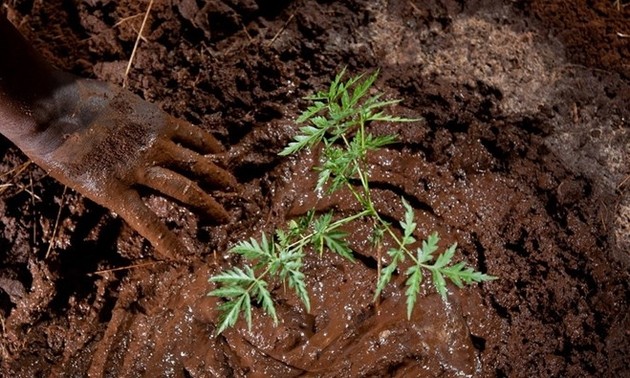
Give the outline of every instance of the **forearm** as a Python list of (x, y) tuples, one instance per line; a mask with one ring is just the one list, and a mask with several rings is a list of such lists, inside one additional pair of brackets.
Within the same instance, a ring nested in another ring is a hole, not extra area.
[(70, 75), (58, 71), (44, 60), (30, 45), (26, 40), (5, 17), (0, 16), (0, 132), (28, 154), (32, 149), (46, 149), (45, 145), (55, 142), (46, 137), (47, 131), (59, 117), (59, 110), (69, 107), (76, 100), (69, 89), (74, 83), (74, 78)]
[(54, 77), (54, 70), (30, 45), (25, 39), (5, 17), (0, 16), (0, 51), (2, 51), (2, 59), (0, 59), (0, 93), (13, 101), (19, 101), (23, 103), (31, 103), (58, 85), (57, 81)]

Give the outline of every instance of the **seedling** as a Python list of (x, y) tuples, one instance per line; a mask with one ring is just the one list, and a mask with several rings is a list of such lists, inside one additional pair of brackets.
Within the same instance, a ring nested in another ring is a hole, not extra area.
[(252, 324), (252, 302), (256, 301), (277, 325), (278, 317), (269, 288), (273, 282), (288, 285), (302, 302), (306, 310), (310, 312), (310, 302), (305, 277), (302, 271), (304, 257), (308, 251), (316, 251), (322, 259), (327, 250), (354, 262), (353, 252), (346, 242), (346, 234), (341, 227), (359, 219), (367, 219), (372, 226), (373, 247), (380, 251), (386, 238), (393, 247), (388, 250), (389, 264), (382, 269), (380, 257), (378, 261), (378, 277), (374, 297), (376, 302), (395, 272), (401, 271), (406, 261), (410, 261), (403, 273), (406, 277), (407, 317), (411, 317), (425, 272), (429, 272), (434, 287), (444, 300), (447, 296), (446, 278), (458, 286), (496, 279), (466, 266), (464, 262), (451, 265), (456, 249), (456, 243), (450, 246), (436, 258), (434, 254), (438, 250), (439, 235), (433, 232), (419, 246), (414, 236), (417, 225), (414, 220), (414, 211), (408, 202), (401, 198), (405, 212), (398, 229), (380, 217), (372, 200), (366, 160), (368, 153), (396, 142), (395, 135), (374, 136), (365, 129), (370, 122), (409, 122), (417, 120), (391, 116), (383, 110), (400, 100), (382, 100), (382, 94), (369, 95), (369, 91), (377, 77), (377, 72), (365, 78), (361, 75), (342, 82), (345, 69), (335, 77), (327, 91), (306, 98), (314, 103), (298, 118), (297, 122), (306, 124), (280, 154), (284, 156), (296, 154), (305, 149), (322, 148), (320, 163), (315, 169), (319, 172), (315, 190), (329, 195), (345, 187), (362, 207), (357, 213), (340, 218), (333, 212), (316, 215), (313, 210), (300, 218), (289, 221), (285, 230), (277, 229), (271, 236), (263, 233), (259, 241), (254, 238), (239, 242), (229, 251), (242, 256), (245, 261), (243, 267), (234, 267), (210, 278), (211, 282), (221, 285), (208, 294), (226, 299), (219, 307), (220, 316), (217, 334), (234, 325), (242, 313), (249, 328)]

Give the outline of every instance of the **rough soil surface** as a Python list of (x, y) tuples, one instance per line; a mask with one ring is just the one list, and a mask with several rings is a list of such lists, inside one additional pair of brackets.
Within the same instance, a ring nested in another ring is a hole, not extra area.
[[(630, 6), (618, 9), (611, 1), (368, 1), (156, 0), (129, 77), (128, 88), (172, 113), (210, 131), (231, 151), (231, 169), (245, 188), (240, 198), (220, 197), (234, 219), (230, 224), (214, 227), (171, 201), (147, 192), (147, 202), (195, 252), (182, 254), (178, 264), (154, 261), (151, 247), (115, 216), (50, 179), (4, 139), (0, 143), (0, 332), (0, 375), (14, 377), (139, 377), (290, 377), (294, 376), (501, 377), (616, 377), (629, 376), (630, 156)], [(399, 199), (404, 194), (417, 210), (419, 239), (436, 229), (446, 245), (459, 242), (458, 258), (501, 279), (463, 289), (452, 287), (446, 304), (428, 287), (410, 321), (406, 320), (402, 276), (386, 290), (378, 307), (371, 302), (376, 279), (376, 254), (367, 243), (368, 226), (357, 222), (350, 242), (361, 263), (354, 265), (333, 257), (308, 257), (305, 269), (313, 303), (309, 314), (279, 286), (274, 290), (281, 322), (277, 328), (257, 309), (251, 332), (240, 321), (236, 328), (214, 338), (217, 300), (205, 295), (213, 286), (206, 280), (219, 270), (239, 262), (225, 252), (236, 241), (270, 231), (312, 207), (349, 212), (357, 206), (343, 195), (319, 203), (312, 192), (314, 155), (285, 159), (276, 155), (297, 130), (294, 120), (306, 104), (301, 98), (321, 88), (345, 65), (352, 74), (381, 69), (377, 90), (404, 101), (393, 109), (398, 114), (425, 120), (409, 124), (377, 126), (374, 130), (398, 134), (400, 142), (371, 158), (375, 201), (383, 216), (394, 221), (403, 215)], [(39, 1), (8, 0), (1, 9), (49, 60), (67, 71), (120, 84), (148, 3), (133, 0)]]

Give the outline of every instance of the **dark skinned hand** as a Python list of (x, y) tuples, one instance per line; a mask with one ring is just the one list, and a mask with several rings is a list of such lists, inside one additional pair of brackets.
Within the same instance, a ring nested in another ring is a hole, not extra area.
[[(170, 116), (154, 105), (129, 92), (114, 85), (90, 80), (79, 80), (74, 82), (79, 93), (79, 102), (62, 113), (54, 132), (46, 135), (46, 142), (58, 145), (49, 152), (32, 151), (28, 156), (56, 179), (96, 202), (117, 213), (152, 244), (162, 256), (170, 256), (176, 251), (184, 251), (180, 241), (143, 202), (138, 193), (138, 187), (146, 187), (162, 193), (196, 209), (218, 222), (227, 222), (229, 217), (224, 208), (189, 178), (198, 179), (213, 187), (230, 190), (236, 188), (236, 181), (230, 173), (215, 164), (202, 154), (218, 154), (224, 150), (215, 138), (198, 128)], [(72, 130), (62, 134), (57, 130)]]
[[(0, 63), (0, 132), (18, 146), (24, 153), (56, 179), (94, 201), (118, 214), (153, 245), (161, 258), (169, 259), (186, 249), (181, 242), (142, 201), (138, 189), (147, 188), (157, 191), (197, 210), (218, 222), (228, 222), (229, 216), (225, 209), (193, 180), (199, 180), (213, 188), (233, 190), (237, 187), (236, 179), (204, 154), (222, 154), (223, 148), (215, 138), (198, 128), (170, 116), (156, 106), (115, 85), (98, 81), (80, 78), (55, 70), (48, 66), (32, 51), (22, 46), (25, 41), (14, 42), (22, 37), (0, 16), (0, 46), (6, 51), (15, 51), (13, 59), (19, 59), (20, 63)], [(23, 85), (40, 89), (32, 91), (22, 90)], [(22, 70), (29, 70), (30, 76), (26, 75)]]

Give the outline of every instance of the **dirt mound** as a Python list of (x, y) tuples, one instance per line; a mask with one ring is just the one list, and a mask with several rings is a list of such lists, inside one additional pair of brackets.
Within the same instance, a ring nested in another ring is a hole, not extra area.
[[(630, 158), (628, 58), (630, 35), (629, 7), (618, 9), (611, 2), (479, 1), (318, 1), (155, 1), (128, 80), (129, 88), (173, 114), (210, 131), (230, 149), (231, 169), (244, 186), (242, 197), (219, 197), (235, 220), (224, 227), (207, 224), (186, 209), (148, 192), (146, 201), (194, 251), (175, 264), (153, 261), (151, 248), (114, 215), (57, 184), (5, 140), (0, 143), (2, 180), (0, 188), (0, 268), (1, 372), (3, 376), (149, 376), (188, 377), (231, 376), (594, 376), (617, 377), (628, 375), (628, 277), (630, 237)], [(376, 256), (367, 244), (368, 226), (357, 222), (350, 242), (361, 263), (353, 264), (336, 257), (309, 256), (304, 263), (313, 305), (310, 314), (281, 287), (274, 288), (281, 323), (278, 328), (256, 308), (251, 332), (242, 323), (215, 338), (217, 298), (205, 296), (212, 287), (207, 278), (237, 261), (225, 253), (236, 241), (270, 231), (311, 208), (349, 212), (359, 207), (347, 196), (319, 203), (313, 194), (315, 155), (287, 159), (276, 155), (297, 130), (294, 120), (306, 104), (301, 98), (322, 87), (345, 65), (352, 74), (380, 68), (377, 90), (404, 101), (392, 111), (424, 122), (380, 126), (401, 140), (370, 159), (377, 211), (390, 220), (402, 218), (401, 194), (415, 207), (421, 237), (438, 230), (445, 244), (459, 243), (458, 256), (479, 270), (501, 279), (463, 289), (452, 286), (446, 303), (428, 287), (410, 321), (406, 319), (402, 274), (385, 292), (378, 306), (371, 302), (376, 281)], [(76, 74), (120, 83), (146, 8), (145, 2), (93, 0), (80, 2), (8, 2), (3, 10), (36, 47), (57, 65)]]

